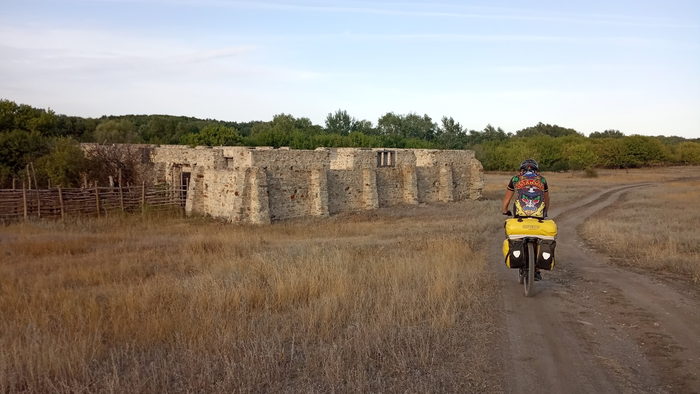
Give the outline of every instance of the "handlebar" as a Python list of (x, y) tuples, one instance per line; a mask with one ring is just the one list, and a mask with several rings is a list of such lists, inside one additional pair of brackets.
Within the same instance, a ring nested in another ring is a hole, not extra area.
[[(509, 210), (506, 212), (501, 214), (504, 216), (513, 217), (514, 217), (513, 213)], [(542, 219), (540, 220), (544, 220), (548, 218), (548, 216), (547, 212), (545, 212)]]

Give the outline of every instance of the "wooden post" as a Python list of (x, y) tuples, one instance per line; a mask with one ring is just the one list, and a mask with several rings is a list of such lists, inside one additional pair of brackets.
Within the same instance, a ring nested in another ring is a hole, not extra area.
[(34, 166), (32, 161), (30, 164), (35, 185), (35, 189), (39, 190), (38, 186), (38, 182), (35, 171)]
[(95, 186), (96, 200), (97, 216), (99, 219), (101, 215), (100, 212), (100, 205), (99, 196), (98, 183), (99, 182), (95, 181)]
[(31, 189), (31, 181), (32, 179), (29, 167), (27, 164), (26, 169), (28, 181), (28, 187), (30, 191)]
[(118, 178), (119, 187), (119, 191), (120, 203), (121, 211), (124, 212), (124, 201), (123, 197), (122, 178), (122, 173), (121, 169), (119, 169)]
[(174, 171), (175, 167), (173, 166), (171, 170), (171, 182), (168, 187), (167, 192), (169, 201), (170, 199), (171, 201), (173, 197), (172, 192), (172, 188), (173, 188), (175, 184), (174, 182), (175, 178)]
[(65, 221), (65, 216), (64, 203), (62, 194), (62, 190), (61, 185), (57, 185), (59, 200), (61, 216), (62, 221)]
[(34, 180), (37, 197), (37, 201), (38, 217), (41, 218), (41, 203), (40, 194), (38, 186), (38, 182), (35, 171), (34, 166), (32, 161), (30, 164), (31, 165), (32, 173)]
[(145, 212), (146, 193), (145, 190), (145, 181), (143, 181), (142, 184), (142, 196), (141, 200), (142, 214), (146, 213)]
[(24, 219), (25, 221), (28, 219), (28, 215), (27, 196), (27, 192), (26, 185), (23, 181), (23, 197), (24, 215)]
[(16, 179), (13, 175), (12, 182), (12, 189), (15, 190), (16, 188)]

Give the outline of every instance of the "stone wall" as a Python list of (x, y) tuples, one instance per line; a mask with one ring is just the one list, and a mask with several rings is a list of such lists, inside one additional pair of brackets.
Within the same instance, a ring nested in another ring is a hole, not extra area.
[(186, 212), (199, 213), (236, 222), (267, 223), (271, 221), (310, 216), (326, 216), (348, 211), (373, 209), (405, 203), (412, 204), (441, 201), (446, 202), (480, 198), (483, 185), (483, 170), (473, 151), (325, 148), (306, 150), (275, 149), (267, 147), (220, 147), (148, 146), (151, 176), (155, 181), (187, 189)]

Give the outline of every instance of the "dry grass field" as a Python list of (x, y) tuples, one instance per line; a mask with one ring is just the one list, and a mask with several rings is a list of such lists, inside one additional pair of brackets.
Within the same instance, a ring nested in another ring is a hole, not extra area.
[(389, 392), (480, 391), (494, 389), (488, 349), (496, 338), (492, 306), (498, 296), (495, 275), (485, 267), (487, 236), (500, 221), (496, 204), (484, 200), (460, 203), (390, 209), (331, 218), (256, 226), (227, 225), (203, 219), (118, 217), (69, 223), (45, 222), (11, 225), (0, 229), (0, 392)]
[(665, 271), (682, 275), (700, 284), (700, 204), (698, 204), (700, 193), (700, 178), (692, 181), (674, 181), (642, 188), (628, 193), (623, 201), (587, 220), (581, 228), (581, 233), (588, 243), (612, 256), (614, 261), (624, 265), (640, 267), (657, 271)]
[[(485, 201), (398, 207), (316, 220), (293, 221), (265, 226), (231, 225), (200, 218), (186, 219), (158, 214), (60, 222), (31, 222), (0, 227), (0, 392), (113, 392), (117, 393), (148, 392), (500, 392), (492, 349), (498, 339), (494, 304), (500, 302), (497, 274), (486, 262), (494, 260), (486, 254), (492, 237), (501, 227), (500, 202), (510, 174), (486, 174)], [(627, 202), (607, 214), (620, 220), (587, 223), (591, 241), (609, 248), (613, 254), (626, 253), (626, 262), (648, 261), (629, 250), (655, 251), (654, 264), (683, 268), (694, 262), (697, 277), (698, 237), (694, 223), (698, 223), (697, 183), (680, 182), (630, 193)], [(588, 180), (572, 174), (546, 174), (551, 186), (553, 203), (562, 205), (607, 186), (683, 176), (677, 170), (657, 169), (650, 171), (601, 171), (600, 177)], [(634, 246), (632, 219), (656, 223), (659, 232)], [(611, 245), (620, 243), (625, 249), (615, 250)]]

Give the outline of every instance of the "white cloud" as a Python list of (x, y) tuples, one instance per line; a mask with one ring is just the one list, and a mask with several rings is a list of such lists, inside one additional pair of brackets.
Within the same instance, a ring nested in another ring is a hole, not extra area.
[[(145, 77), (179, 82), (194, 81), (212, 81), (216, 78), (242, 78), (246, 79), (304, 81), (324, 78), (323, 74), (312, 71), (273, 66), (261, 63), (256, 56), (263, 49), (256, 45), (240, 45), (211, 48), (208, 44), (184, 44), (175, 40), (167, 40), (130, 34), (123, 31), (64, 29), (41, 29), (0, 26), (0, 69), (6, 77), (21, 76), (24, 81), (39, 79), (47, 82), (65, 80), (120, 80), (124, 85), (134, 83), (133, 79)], [(7, 78), (0, 85), (7, 85)]]

